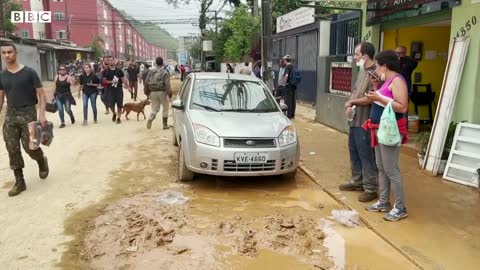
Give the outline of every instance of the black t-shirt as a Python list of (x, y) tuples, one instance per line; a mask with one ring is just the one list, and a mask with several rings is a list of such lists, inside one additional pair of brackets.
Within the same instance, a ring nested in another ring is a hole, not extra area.
[[(123, 71), (117, 68), (115, 70), (111, 70), (110, 67), (103, 72), (103, 78), (106, 78), (107, 81), (112, 81), (115, 75), (119, 80), (115, 89), (122, 91), (123, 91), (122, 87), (122, 83), (121, 79), (125, 76), (124, 75)], [(112, 84), (107, 84), (107, 88), (111, 89), (114, 88)]]
[(284, 72), (284, 76), (287, 75), (288, 75), (287, 84), (289, 84), (291, 79), (292, 74), (291, 74), (293, 69), (293, 65), (289, 64), (287, 65), (286, 66)]
[(13, 108), (17, 108), (31, 106), (35, 106), (38, 102), (36, 88), (41, 88), (42, 84), (35, 70), (29, 67), (24, 66), (21, 70), (15, 73), (12, 73), (5, 69), (5, 70), (0, 73), (0, 91), (5, 91), (7, 100), (8, 107)]
[(138, 74), (140, 73), (140, 69), (136, 67), (129, 67), (128, 69), (127, 67), (128, 76), (128, 80), (131, 81), (137, 81), (138, 79)]
[(90, 83), (95, 84), (100, 84), (100, 80), (99, 79), (95, 74), (91, 73), (88, 77), (86, 74), (82, 74), (80, 78), (80, 84), (83, 85), (83, 92), (88, 95), (90, 95), (96, 92), (97, 92), (97, 87), (93, 86), (89, 86), (86, 84)]

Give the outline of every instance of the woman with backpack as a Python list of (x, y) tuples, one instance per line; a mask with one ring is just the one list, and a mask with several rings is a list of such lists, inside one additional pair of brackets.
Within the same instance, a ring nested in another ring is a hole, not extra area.
[(90, 100), (92, 108), (93, 113), (94, 123), (97, 124), (97, 111), (96, 102), (98, 94), (98, 86), (100, 85), (100, 81), (98, 77), (93, 73), (91, 68), (89, 64), (84, 64), (84, 72), (80, 78), (80, 83), (81, 87), (79, 93), (79, 98), (81, 93), (83, 93), (83, 113), (84, 119), (83, 126), (87, 125), (88, 113), (88, 101)]
[(60, 128), (64, 128), (65, 126), (64, 112), (66, 111), (70, 117), (72, 125), (75, 123), (75, 119), (73, 113), (71, 109), (71, 105), (74, 104), (75, 106), (75, 101), (72, 95), (71, 90), (71, 84), (74, 78), (67, 73), (67, 69), (65, 65), (60, 65), (57, 77), (55, 78), (55, 82), (56, 86), (54, 95), (56, 100), (57, 110), (58, 108), (59, 115), (61, 122)]

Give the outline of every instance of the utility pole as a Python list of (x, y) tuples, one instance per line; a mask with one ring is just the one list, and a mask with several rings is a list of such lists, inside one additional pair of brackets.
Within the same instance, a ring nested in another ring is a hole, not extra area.
[(272, 14), (271, 9), (272, 11), (272, 5), (271, 0), (262, 0), (262, 11), (261, 9), (262, 17), (262, 47), (261, 51), (263, 72), (262, 76), (263, 80), (269, 89), (273, 91), (273, 83), (272, 70), (271, 72), (272, 66)]
[(255, 17), (258, 16), (258, 11), (259, 7), (258, 4), (258, 0), (252, 0), (253, 4), (253, 14)]
[(4, 0), (0, 0), (0, 37), (5, 37), (5, 23), (4, 18), (5, 20), (4, 7)]

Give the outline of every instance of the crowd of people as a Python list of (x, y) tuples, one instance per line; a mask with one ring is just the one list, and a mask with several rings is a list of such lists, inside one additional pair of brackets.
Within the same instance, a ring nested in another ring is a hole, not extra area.
[[(123, 67), (110, 56), (106, 56), (97, 64), (84, 63), (81, 74), (71, 73), (68, 65), (60, 65), (55, 81), (54, 101), (61, 123), (59, 128), (65, 128), (65, 111), (68, 115), (71, 123), (75, 125), (75, 118), (71, 106), (76, 104), (71, 87), (78, 80), (80, 87), (78, 98), (83, 97), (83, 124), (88, 125), (88, 105), (91, 104), (93, 115), (93, 123), (98, 123), (97, 99), (99, 95), (106, 108), (106, 114), (112, 112), (112, 120), (120, 125), (124, 99), (124, 87), (130, 92), (132, 101), (136, 101), (138, 97), (138, 84), (143, 82), (145, 95), (151, 100), (152, 111), (147, 122), (147, 129), (151, 128), (154, 119), (162, 107), (163, 129), (169, 129), (167, 125), (169, 102), (172, 96), (169, 71), (165, 69), (163, 59), (158, 56), (154, 69), (145, 64), (139, 65), (133, 62), (129, 63), (127, 67)], [(26, 185), (23, 173), (24, 163), (20, 146), (22, 145), (26, 153), (37, 162), (41, 179), (47, 178), (49, 173), (48, 161), (40, 147), (34, 149), (30, 148), (30, 138), (29, 123), (39, 121), (45, 131), (51, 124), (46, 120), (47, 99), (40, 79), (36, 71), (29, 67), (23, 65), (17, 61), (17, 47), (13, 44), (4, 44), (1, 48), (2, 57), (7, 65), (6, 69), (0, 73), (0, 114), (6, 97), (7, 101), (7, 110), (3, 130), (3, 136), (9, 157), (10, 167), (14, 171), (15, 183), (12, 189), (8, 192), (8, 196), (16, 196), (26, 190)]]

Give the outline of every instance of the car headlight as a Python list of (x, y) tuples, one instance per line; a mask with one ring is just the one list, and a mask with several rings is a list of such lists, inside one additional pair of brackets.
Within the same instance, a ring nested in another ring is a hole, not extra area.
[(289, 125), (284, 129), (278, 138), (279, 140), (279, 145), (280, 147), (292, 144), (297, 142), (297, 134), (296, 129), (294, 125)]
[(195, 137), (197, 142), (213, 146), (215, 146), (219, 147), (220, 145), (220, 139), (218, 135), (208, 128), (202, 125), (198, 124), (194, 124), (193, 127), (194, 127)]

